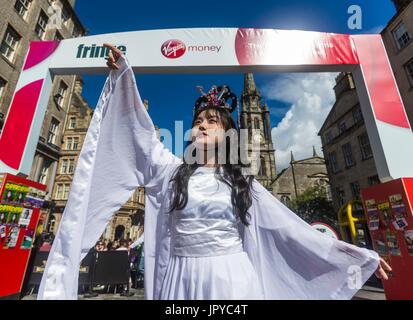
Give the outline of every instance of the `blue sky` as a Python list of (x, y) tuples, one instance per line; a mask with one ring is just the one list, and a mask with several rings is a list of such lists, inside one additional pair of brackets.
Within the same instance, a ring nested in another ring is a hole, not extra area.
[[(337, 1), (325, 0), (308, 1), (294, 0), (214, 1), (191, 1), (187, 0), (173, 1), (143, 1), (119, 0), (115, 1), (103, 0), (95, 1), (77, 0), (75, 9), (84, 25), (89, 31), (89, 35), (136, 30), (199, 27), (238, 27), (292, 29), (344, 33), (375, 33), (381, 30), (395, 13), (395, 8), (390, 0), (341, 0)], [(173, 133), (175, 120), (183, 120), (185, 130), (190, 126), (193, 103), (199, 95), (195, 88), (197, 84), (209, 88), (214, 84), (228, 84), (236, 94), (240, 95), (243, 85), (243, 74), (196, 74), (184, 75), (136, 75), (141, 96), (149, 100), (150, 104), (149, 112), (155, 124), (162, 128), (169, 128)], [(263, 73), (254, 75), (256, 81), (271, 109), (271, 127), (280, 126), (283, 119), (285, 123), (288, 110), (299, 102), (299, 97), (292, 97), (276, 91), (281, 84), (295, 90), (302, 88), (300, 81), (305, 85), (310, 81), (320, 89), (319, 99), (325, 99), (324, 90), (316, 83), (322, 81), (333, 85), (334, 77), (318, 78), (311, 75), (296, 75)], [(93, 108), (96, 103), (104, 81), (103, 76), (85, 76), (84, 95)], [(362, 9), (362, 30), (350, 30), (346, 24), (350, 15), (346, 12), (351, 5), (359, 5)], [(284, 149), (284, 161), (289, 148), (296, 149), (304, 157), (305, 155), (298, 145), (275, 142), (277, 149)], [(291, 130), (278, 130), (279, 134), (292, 135)], [(310, 95), (314, 88), (307, 87)], [(317, 144), (313, 138), (309, 143)], [(331, 94), (329, 100), (326, 104), (331, 104)], [(283, 136), (276, 136), (278, 141)], [(297, 106), (294, 112), (299, 112)]]

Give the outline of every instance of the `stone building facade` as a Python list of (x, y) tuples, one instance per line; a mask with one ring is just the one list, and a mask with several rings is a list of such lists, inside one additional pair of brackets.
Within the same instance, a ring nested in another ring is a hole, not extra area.
[(253, 155), (252, 129), (258, 130), (259, 132), (258, 138), (260, 142), (259, 145), (259, 170), (256, 178), (262, 185), (268, 189), (271, 189), (271, 183), (276, 177), (276, 169), (274, 149), (271, 135), (270, 116), (270, 112), (267, 104), (262, 102), (262, 97), (255, 83), (254, 78), (252, 73), (248, 73), (244, 75), (244, 88), (241, 97), (242, 109), (240, 115), (240, 129), (248, 129), (248, 148), (247, 148), (249, 156)]
[(331, 186), (334, 210), (337, 212), (342, 205), (352, 200), (360, 198), (360, 189), (379, 183), (380, 183), (370, 144), (353, 78), (350, 73), (340, 73), (336, 79), (336, 84), (334, 88), (336, 101), (321, 128), (318, 134), (321, 138), (322, 142), (324, 157), (326, 159), (329, 181)]
[[(0, 128), (2, 128), (15, 91), (17, 82), (31, 41), (50, 40), (58, 40), (82, 36), (87, 32), (74, 11), (75, 0), (2, 0), (0, 4), (0, 120)], [(31, 171), (28, 178), (46, 185), (48, 194), (45, 200), (50, 203), (61, 151), (63, 133), (63, 129), (66, 125), (67, 116), (73, 97), (77, 76), (58, 76), (54, 78), (52, 94), (49, 100), (38, 143)], [(57, 12), (52, 10), (54, 3), (61, 8), (61, 16), (62, 20), (60, 25), (50, 23)]]
[(93, 115), (93, 110), (82, 96), (83, 82), (79, 76), (76, 81), (71, 101), (67, 115), (67, 120), (63, 128), (61, 148), (54, 185), (51, 194), (53, 206), (49, 217), (47, 230), (51, 232), (56, 233), (67, 201), (77, 162), (85, 137)]
[(402, 99), (404, 103), (411, 127), (413, 126), (413, 0), (393, 0), (396, 6), (397, 12), (388, 23), (381, 33), (386, 49)]
[(331, 194), (327, 170), (324, 158), (317, 155), (314, 146), (313, 149), (313, 153), (312, 157), (299, 160), (295, 160), (292, 150), (291, 155), (290, 166), (279, 173), (276, 179), (272, 182), (271, 187), (273, 195), (276, 197), (286, 205), (289, 206), (290, 202), (294, 200), (308, 189), (314, 187), (324, 188), (327, 195), (327, 198), (331, 200)]

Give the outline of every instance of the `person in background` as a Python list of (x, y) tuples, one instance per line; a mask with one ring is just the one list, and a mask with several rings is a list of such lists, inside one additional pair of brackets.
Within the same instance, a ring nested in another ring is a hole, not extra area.
[(115, 240), (113, 244), (113, 249), (116, 250), (120, 247), (120, 241), (119, 240)]
[(106, 246), (106, 247), (105, 251), (109, 251), (114, 250), (113, 246), (113, 242), (111, 241), (109, 241)]
[(144, 288), (144, 243), (142, 243), (138, 248), (138, 258), (137, 277), (137, 288)]
[(129, 252), (129, 256), (131, 273), (131, 283), (132, 281), (131, 287), (136, 289), (137, 287), (137, 281), (138, 263), (139, 261), (138, 250), (135, 249), (137, 248), (130, 248)]
[(98, 241), (95, 247), (96, 251), (105, 251), (105, 246), (102, 241)]
[(98, 241), (95, 247), (96, 251), (100, 252), (101, 251), (105, 251), (105, 247), (103, 242), (102, 241)]
[(119, 242), (119, 246), (116, 249), (116, 251), (128, 251), (128, 255), (129, 253), (129, 248), (127, 240), (123, 239), (122, 238)]
[(51, 236), (47, 234), (46, 234), (44, 238), (44, 240), (39, 250), (41, 252), (49, 252), (52, 246), (52, 242), (53, 240)]
[[(131, 283), (131, 278), (130, 269), (129, 272), (129, 284), (127, 285), (120, 285), (120, 287), (122, 291), (120, 295), (123, 296), (133, 296), (134, 294), (129, 291), (129, 287)], [(128, 253), (129, 262), (130, 262), (130, 258), (129, 251), (128, 241), (124, 239), (121, 239), (119, 242), (119, 247), (115, 250), (118, 251), (127, 251)]]

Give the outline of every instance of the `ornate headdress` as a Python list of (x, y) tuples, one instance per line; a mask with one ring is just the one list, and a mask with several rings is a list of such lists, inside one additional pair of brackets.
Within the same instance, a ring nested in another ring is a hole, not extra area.
[[(223, 108), (227, 110), (231, 113), (237, 108), (238, 104), (238, 100), (236, 94), (232, 93), (229, 87), (225, 85), (218, 87), (214, 85), (207, 93), (204, 92), (204, 88), (201, 86), (197, 86), (198, 91), (202, 94), (195, 102), (194, 111), (194, 115), (199, 109), (203, 109), (211, 107), (219, 107)], [(228, 104), (227, 100), (231, 100), (231, 104)]]

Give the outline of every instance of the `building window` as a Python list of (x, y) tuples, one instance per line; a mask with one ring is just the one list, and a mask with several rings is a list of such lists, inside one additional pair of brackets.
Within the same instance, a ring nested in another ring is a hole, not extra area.
[(348, 143), (344, 145), (343, 144), (342, 149), (344, 158), (346, 167), (347, 167), (351, 166), (355, 164), (354, 161), (352, 153), (352, 149), (350, 143)]
[(70, 188), (70, 184), (57, 184), (55, 196), (56, 199), (61, 200), (67, 200), (68, 198)]
[(79, 137), (68, 137), (66, 141), (66, 150), (78, 150), (79, 144)]
[(13, 62), (18, 46), (21, 37), (14, 29), (9, 26), (7, 29), (0, 48), (2, 55), (8, 59), (8, 60)]
[(41, 11), (35, 28), (35, 32), (40, 39), (43, 39), (46, 32), (46, 29), (49, 18), (44, 12), (45, 11)]
[(338, 201), (340, 208), (343, 204), (344, 206), (345, 198), (345, 193), (343, 189), (339, 187), (337, 189), (336, 187), (336, 192)]
[(55, 96), (55, 102), (61, 107), (63, 106), (65, 99), (68, 87), (64, 81), (61, 81), (59, 87)]
[(333, 139), (332, 133), (333, 132), (330, 131), (326, 132), (325, 137), (325, 139), (326, 143), (330, 143)]
[(254, 118), (254, 128), (256, 129), (260, 129), (260, 125), (259, 120), (258, 118)]
[(69, 129), (75, 129), (76, 127), (76, 117), (71, 117), (69, 121)]
[(370, 144), (367, 133), (361, 134), (363, 135), (358, 136), (358, 139), (362, 156), (363, 161), (364, 160), (369, 158), (372, 157), (372, 152)]
[(17, 0), (15, 3), (15, 8), (18, 14), (24, 19), (26, 19), (32, 0)]
[(339, 133), (340, 135), (344, 133), (346, 130), (346, 124), (344, 121), (340, 123), (339, 126)]
[(363, 121), (363, 118), (362, 113), (360, 107), (361, 106), (357, 106), (354, 110), (353, 108), (353, 115), (354, 123), (357, 124)]
[(65, 200), (69, 199), (68, 198), (70, 188), (70, 184), (63, 184), (63, 195), (62, 199)]
[(54, 38), (55, 41), (60, 41), (64, 39), (62, 35), (57, 31), (56, 32)]
[(410, 37), (403, 23), (400, 23), (393, 31), (393, 36), (395, 40), (397, 48), (400, 50), (404, 48), (409, 42), (410, 41)]
[(63, 174), (67, 173), (68, 164), (68, 160), (67, 159), (63, 159), (62, 162), (61, 166), (61, 170), (60, 173)]
[(329, 189), (328, 181), (324, 179), (318, 179), (314, 181), (314, 187), (318, 188), (318, 190), (320, 190), (328, 199), (328, 187)]
[(328, 201), (332, 201), (332, 194), (330, 185), (327, 185), (326, 190), (326, 198)]
[(7, 83), (7, 81), (0, 77), (0, 103), (1, 101), (1, 100), (3, 97)]
[(66, 6), (64, 6), (62, 7), (61, 16), (63, 23), (67, 24), (70, 19), (70, 14)]
[(63, 174), (70, 174), (74, 173), (75, 165), (75, 159), (71, 158), (73, 159), (64, 159), (62, 162), (61, 170), (60, 173)]
[(66, 150), (72, 150), (73, 140), (73, 138), (69, 137), (68, 139), (67, 137), (66, 144)]
[(264, 157), (262, 157), (261, 156), (260, 161), (259, 176), (266, 176), (266, 165)]
[(73, 159), (69, 159), (68, 162), (68, 172), (66, 173), (71, 174), (75, 173), (74, 172), (75, 166), (75, 160)]
[(411, 87), (413, 87), (413, 59), (412, 59), (408, 61), (404, 66), (405, 71), (407, 75), (408, 80)]
[(50, 220), (49, 223), (49, 231), (53, 233), (55, 233), (56, 229), (55, 231), (56, 223), (56, 219), (54, 215), (53, 215)]
[(350, 183), (350, 186), (353, 198), (356, 199), (360, 199), (360, 186), (359, 182), (355, 181), (357, 182), (354, 182)]
[(335, 173), (339, 171), (339, 167), (338, 165), (336, 152), (333, 152), (329, 154), (329, 161), (330, 167), (333, 173)]
[(81, 36), (82, 34), (81, 28), (76, 24), (74, 24), (73, 30), (72, 34), (74, 38)]
[(59, 125), (60, 124), (58, 120), (54, 118), (52, 118), (51, 124), (49, 128), (49, 130), (47, 142), (50, 144), (55, 144)]
[(39, 179), (39, 183), (42, 184), (46, 184), (47, 180), (48, 170), (49, 170), (49, 166), (44, 165), (41, 170), (41, 173)]
[(368, 177), (368, 182), (369, 186), (376, 185), (376, 184), (380, 184), (380, 181), (378, 175), (376, 175)]
[(289, 196), (285, 195), (281, 196), (281, 202), (288, 207), (289, 205), (290, 207), (291, 201), (291, 200)]
[(63, 185), (61, 184), (57, 184), (56, 189), (55, 197), (56, 199), (60, 199), (62, 198), (63, 190)]

